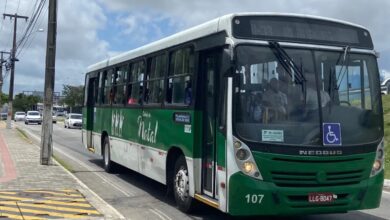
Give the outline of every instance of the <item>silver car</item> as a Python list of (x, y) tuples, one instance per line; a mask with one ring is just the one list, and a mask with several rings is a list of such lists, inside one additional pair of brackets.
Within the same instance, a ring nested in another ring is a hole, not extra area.
[(66, 115), (64, 125), (65, 128), (81, 128), (82, 126), (82, 114), (71, 113)]
[(14, 119), (15, 123), (17, 121), (24, 121), (25, 119), (26, 113), (24, 112), (17, 111), (18, 112), (15, 112)]

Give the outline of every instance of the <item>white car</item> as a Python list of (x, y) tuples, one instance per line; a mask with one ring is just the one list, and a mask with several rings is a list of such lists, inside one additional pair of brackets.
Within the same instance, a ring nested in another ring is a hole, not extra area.
[(25, 124), (34, 123), (36, 123), (40, 125), (42, 123), (42, 119), (40, 113), (41, 112), (35, 111), (28, 111), (25, 117)]
[(65, 128), (81, 128), (82, 126), (82, 114), (70, 113), (66, 115), (64, 125)]
[(382, 95), (386, 95), (389, 94), (390, 88), (390, 78), (387, 78), (383, 80), (381, 84), (381, 93)]
[(14, 119), (15, 123), (17, 121), (24, 121), (25, 119), (26, 114), (27, 113), (23, 112), (17, 111), (19, 112), (15, 112)]

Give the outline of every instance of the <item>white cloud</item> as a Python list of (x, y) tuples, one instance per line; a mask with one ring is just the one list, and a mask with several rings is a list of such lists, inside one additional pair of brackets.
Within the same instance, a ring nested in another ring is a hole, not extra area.
[[(83, 84), (84, 77), (83, 74), (87, 66), (100, 60), (107, 58), (110, 54), (109, 47), (109, 43), (99, 39), (98, 34), (99, 30), (105, 29), (107, 19), (102, 8), (97, 2), (73, 0), (58, 1), (57, 45), (56, 52), (56, 72), (55, 91), (62, 91), (62, 84)], [(33, 33), (31, 36), (32, 41), (30, 47), (24, 48), (19, 57), (20, 61), (16, 64), (15, 81), (15, 93), (24, 91), (33, 90), (43, 91), (45, 67), (46, 41), (47, 34), (45, 30), (45, 33)], [(31, 10), (30, 0), (22, 0), (20, 4), (19, 14), (25, 13), (30, 16)], [(13, 23), (5, 22), (1, 34), (4, 35), (11, 33)], [(41, 23), (43, 27), (35, 27), (47, 29), (47, 12), (37, 24)], [(15, 1), (8, 1), (7, 11), (14, 12), (16, 9)], [(10, 48), (10, 43), (0, 38), (0, 48)], [(21, 36), (25, 25), (22, 25), (23, 20), (18, 20), (19, 27), (18, 36)], [(8, 93), (8, 85), (5, 85), (3, 91)], [(0, 12), (4, 5), (0, 3)], [(42, 13), (46, 11), (47, 5)]]

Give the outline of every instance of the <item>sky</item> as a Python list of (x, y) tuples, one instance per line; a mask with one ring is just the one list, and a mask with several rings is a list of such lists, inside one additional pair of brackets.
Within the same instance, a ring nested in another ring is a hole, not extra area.
[[(390, 23), (389, 14), (390, 0), (293, 0), (239, 0), (201, 0), (193, 1), (169, 0), (59, 0), (58, 7), (57, 44), (55, 86), (55, 91), (61, 92), (64, 84), (69, 85), (83, 85), (86, 68), (90, 65), (117, 54), (136, 48), (223, 15), (236, 12), (278, 12), (307, 14), (328, 17), (347, 21), (365, 26), (371, 33), (376, 51), (381, 54), (378, 60), (380, 73), (390, 77), (390, 33), (389, 29)], [(25, 46), (18, 49), (18, 60), (15, 70), (15, 94), (25, 91), (43, 91), (44, 81), (47, 28), (47, 2), (39, 21)], [(0, 0), (0, 13), (16, 14), (31, 17), (35, 3), (42, 0)], [(0, 20), (0, 51), (10, 51), (12, 44), (13, 21), (8, 18)], [(19, 18), (17, 35), (21, 37), (28, 23)], [(9, 75), (4, 81), (3, 92), (8, 93)], [(38, 32), (42, 28), (44, 32)]]

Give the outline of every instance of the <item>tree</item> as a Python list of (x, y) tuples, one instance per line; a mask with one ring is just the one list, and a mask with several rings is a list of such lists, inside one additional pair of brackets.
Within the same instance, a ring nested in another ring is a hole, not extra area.
[(25, 112), (29, 110), (36, 109), (36, 107), (37, 103), (41, 101), (41, 99), (39, 96), (35, 96), (31, 95), (28, 96), (22, 93), (20, 93), (16, 95), (14, 100), (13, 103), (13, 108), (15, 112), (17, 111), (21, 111)]
[(8, 94), (3, 94), (5, 93), (0, 92), (0, 105), (7, 103), (8, 103)]
[(83, 104), (83, 96), (84, 88), (83, 86), (79, 86), (63, 85), (63, 89), (62, 93), (64, 97), (63, 99), (63, 103), (64, 103), (70, 107), (72, 108), (78, 106), (82, 106)]

